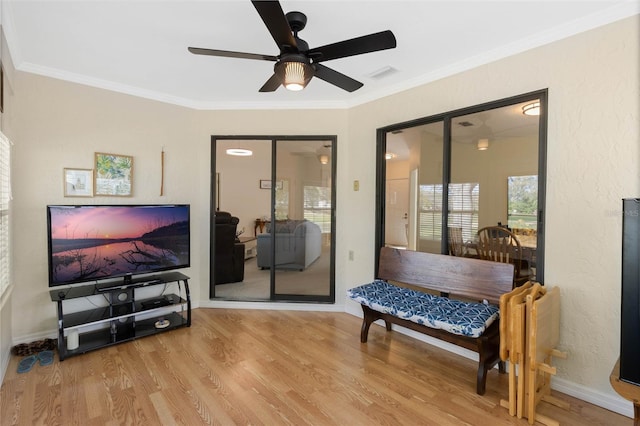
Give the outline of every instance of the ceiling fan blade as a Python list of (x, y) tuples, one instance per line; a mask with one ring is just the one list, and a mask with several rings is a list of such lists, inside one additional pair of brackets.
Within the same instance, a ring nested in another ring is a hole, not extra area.
[(272, 61), (276, 61), (279, 59), (275, 56), (271, 55), (256, 54), (230, 51), (220, 50), (201, 48), (192, 47), (188, 47), (188, 49), (191, 53), (199, 55), (205, 55), (221, 57), (230, 57), (235, 58), (250, 59)]
[(363, 85), (362, 83), (334, 70), (323, 65), (315, 63), (313, 66), (315, 68), (315, 72), (314, 76), (319, 78), (327, 82), (343, 89), (349, 92), (352, 92), (362, 87)]
[(396, 40), (394, 34), (389, 30), (384, 31), (331, 44), (309, 50), (307, 54), (313, 58), (314, 62), (319, 62), (346, 57), (361, 54), (388, 49), (396, 48)]
[(285, 15), (279, 2), (277, 1), (264, 1), (252, 0), (252, 3), (256, 9), (279, 48), (283, 46), (290, 46), (297, 50), (297, 44)]
[(259, 92), (272, 92), (278, 89), (282, 83), (281, 79), (278, 75), (274, 73), (260, 89)]

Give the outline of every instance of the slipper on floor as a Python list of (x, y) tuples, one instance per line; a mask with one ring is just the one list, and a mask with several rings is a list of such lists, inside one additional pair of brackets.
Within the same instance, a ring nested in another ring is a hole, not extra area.
[(45, 366), (49, 365), (53, 363), (53, 352), (49, 350), (47, 350), (40, 352), (37, 356), (41, 366)]
[(29, 371), (30, 371), (37, 361), (38, 357), (35, 355), (31, 355), (24, 358), (19, 362), (17, 370), (18, 373), (25, 373)]

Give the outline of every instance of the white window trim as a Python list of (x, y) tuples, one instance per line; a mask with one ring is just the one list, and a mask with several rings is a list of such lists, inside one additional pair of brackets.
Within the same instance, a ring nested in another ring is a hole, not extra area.
[(12, 255), (11, 218), (11, 202), (12, 198), (11, 189), (11, 150), (12, 142), (0, 131), (0, 250), (4, 250), (7, 252), (0, 252), (0, 309), (9, 298), (13, 288), (12, 275)]

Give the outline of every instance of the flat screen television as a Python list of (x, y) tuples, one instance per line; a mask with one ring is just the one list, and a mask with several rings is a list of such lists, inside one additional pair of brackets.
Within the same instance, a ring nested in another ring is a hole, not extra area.
[(190, 263), (190, 205), (47, 205), (48, 245), (48, 270), (50, 287), (124, 277), (124, 283), (129, 282), (132, 276), (189, 267)]

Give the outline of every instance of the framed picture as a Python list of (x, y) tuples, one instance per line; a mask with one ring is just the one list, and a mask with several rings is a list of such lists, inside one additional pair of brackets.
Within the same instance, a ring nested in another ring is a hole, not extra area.
[(63, 174), (64, 196), (67, 197), (93, 197), (93, 169), (84, 169), (64, 168)]
[(260, 180), (260, 186), (259, 184), (260, 189), (271, 189), (272, 187), (271, 180)]
[(95, 195), (110, 196), (132, 196), (133, 174), (133, 157), (121, 155), (104, 153), (95, 153)]
[[(271, 180), (260, 180), (260, 188), (263, 189), (271, 189), (272, 187), (272, 185)], [(281, 181), (276, 181), (276, 189), (280, 190), (283, 189), (283, 182)]]

